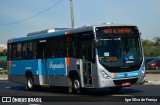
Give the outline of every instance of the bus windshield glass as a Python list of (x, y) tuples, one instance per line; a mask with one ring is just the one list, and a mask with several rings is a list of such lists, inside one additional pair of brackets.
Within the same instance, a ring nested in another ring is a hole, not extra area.
[[(136, 66), (141, 64), (142, 60), (142, 51), (141, 46), (140, 37), (137, 33), (137, 35), (130, 33), (128, 33), (129, 30), (128, 28), (128, 31), (123, 31), (126, 32), (127, 32), (127, 35), (125, 32), (124, 34), (122, 33), (114, 34), (116, 33), (111, 33), (107, 35), (106, 33), (102, 33), (98, 33), (97, 37), (99, 41), (98, 50), (98, 54), (100, 63), (105, 67), (110, 68), (114, 67), (127, 68), (131, 68), (132, 66)], [(102, 30), (100, 31), (102, 32)]]

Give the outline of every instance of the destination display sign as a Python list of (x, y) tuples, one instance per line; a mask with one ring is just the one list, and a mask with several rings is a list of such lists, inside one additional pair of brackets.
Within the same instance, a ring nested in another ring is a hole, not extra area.
[(109, 29), (104, 29), (104, 33), (131, 33), (132, 32), (130, 28), (107, 28)]
[(101, 35), (110, 34), (111, 36), (111, 34), (115, 35), (116, 33), (116, 35), (121, 34), (131, 34), (129, 35), (133, 34), (137, 34), (138, 35), (139, 34), (138, 29), (136, 26), (109, 26), (105, 27), (97, 27), (96, 30), (97, 35)]

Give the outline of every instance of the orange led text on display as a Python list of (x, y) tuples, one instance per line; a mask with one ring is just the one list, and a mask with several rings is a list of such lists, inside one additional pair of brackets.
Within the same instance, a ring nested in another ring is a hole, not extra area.
[(111, 29), (105, 29), (104, 32), (107, 33), (116, 33), (114, 34), (119, 33), (131, 33), (131, 29), (129, 28), (115, 28)]

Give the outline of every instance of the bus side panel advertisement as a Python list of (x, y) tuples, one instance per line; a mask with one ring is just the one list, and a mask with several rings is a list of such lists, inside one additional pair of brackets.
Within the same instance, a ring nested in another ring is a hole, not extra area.
[(55, 58), (53, 59), (48, 59), (47, 62), (48, 75), (53, 75), (58, 76), (67, 75), (66, 66), (65, 58)]

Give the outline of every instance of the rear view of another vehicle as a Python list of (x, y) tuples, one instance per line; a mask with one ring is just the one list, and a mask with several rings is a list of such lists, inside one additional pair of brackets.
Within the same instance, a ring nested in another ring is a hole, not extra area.
[(157, 58), (153, 60), (152, 61), (146, 64), (146, 69), (151, 70), (160, 70), (160, 58)]

